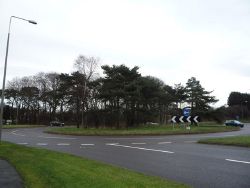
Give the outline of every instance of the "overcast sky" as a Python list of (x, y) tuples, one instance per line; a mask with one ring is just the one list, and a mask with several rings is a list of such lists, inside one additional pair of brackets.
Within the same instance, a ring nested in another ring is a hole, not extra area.
[(231, 91), (250, 93), (250, 0), (244, 0), (110, 0), (0, 0), (0, 79), (2, 87), (2, 80), (9, 19), (13, 15), (38, 21), (38, 26), (19, 20), (13, 19), (11, 30), (11, 34), (8, 63), (7, 80), (17, 77), (33, 75), (39, 72), (60, 72), (69, 73), (73, 71), (73, 64), (78, 55), (95, 56), (101, 58), (101, 64), (117, 65), (124, 64), (130, 67), (139, 66), (139, 70), (142, 75), (156, 76), (169, 85), (180, 83), (185, 84), (189, 77), (195, 76), (206, 90), (214, 90), (213, 94), (220, 100), (215, 106), (225, 105)]

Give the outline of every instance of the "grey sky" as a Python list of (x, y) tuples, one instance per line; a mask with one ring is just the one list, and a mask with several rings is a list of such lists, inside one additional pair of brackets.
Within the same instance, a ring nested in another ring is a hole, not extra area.
[(130, 67), (138, 65), (142, 74), (155, 76), (161, 79), (167, 84), (181, 83), (185, 84), (188, 78), (195, 76), (207, 90), (214, 90), (214, 95), (220, 100), (216, 106), (225, 104), (230, 91), (250, 92), (250, 1), (246, 0), (143, 0), (78, 0), (0, 0), (0, 78), (2, 78), (9, 17), (13, 15), (35, 20), (39, 25), (34, 25), (17, 20), (13, 20), (12, 26), (7, 75), (8, 80), (17, 77), (33, 75), (41, 71), (71, 72), (73, 68), (73, 62), (79, 54), (101, 57), (101, 64), (125, 64)]

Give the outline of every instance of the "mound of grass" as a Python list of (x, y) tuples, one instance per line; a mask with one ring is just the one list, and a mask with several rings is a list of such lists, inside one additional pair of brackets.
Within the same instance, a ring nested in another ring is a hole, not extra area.
[(239, 130), (239, 128), (237, 127), (233, 127), (225, 126), (214, 124), (203, 124), (200, 126), (191, 126), (190, 130), (183, 126), (175, 125), (174, 127), (171, 125), (158, 125), (142, 126), (125, 129), (100, 128), (80, 128), (72, 127), (54, 128), (50, 128), (44, 132), (57, 134), (76, 135), (111, 135), (109, 136), (116, 135), (124, 136), (129, 135), (167, 135), (186, 134), (190, 134), (211, 133), (233, 131)]
[(239, 146), (246, 147), (250, 147), (250, 135), (248, 136), (239, 136), (231, 137), (217, 138), (203, 139), (197, 142), (200, 143), (207, 144), (211, 144), (228, 145)]
[(40, 127), (44, 127), (44, 125), (3, 125), (3, 129), (9, 129), (24, 128), (33, 128)]
[(67, 154), (47, 150), (27, 147), (4, 142), (0, 143), (0, 157), (9, 161), (16, 169), (24, 180), (25, 187), (30, 188), (49, 188), (47, 187), (56, 188), (84, 188), (82, 187), (91, 188), (167, 188), (177, 188), (188, 187), (182, 184), (156, 177), (148, 176), (121, 168), (82, 158)]

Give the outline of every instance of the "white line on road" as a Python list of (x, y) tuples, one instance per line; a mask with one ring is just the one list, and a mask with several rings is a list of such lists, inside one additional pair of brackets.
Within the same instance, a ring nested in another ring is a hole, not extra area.
[(37, 145), (41, 146), (45, 146), (49, 144), (47, 143), (37, 143)]
[(18, 136), (24, 136), (26, 135), (22, 134), (15, 133), (19, 130), (14, 130), (16, 131), (13, 131), (10, 133)]
[(41, 138), (54, 139), (59, 139), (72, 140), (77, 138), (71, 138), (57, 137), (53, 137), (41, 136), (37, 136)]
[(138, 147), (134, 147), (125, 145), (113, 144), (108, 144), (111, 146), (122, 147), (136, 149), (149, 151), (153, 151), (167, 153), (173, 154), (174, 152), (162, 150), (151, 149)]
[(235, 162), (240, 163), (250, 164), (250, 162), (244, 161), (235, 160), (231, 159), (224, 159), (231, 162)]
[(28, 143), (18, 143), (16, 144), (23, 145), (28, 145)]
[(59, 143), (56, 145), (61, 146), (69, 146), (71, 144), (67, 143)]
[(81, 146), (94, 146), (96, 144), (81, 144)]
[(143, 145), (147, 143), (132, 143), (130, 144), (137, 145)]
[(235, 136), (237, 135), (226, 135), (223, 137), (230, 137)]
[(118, 143), (106, 143), (106, 145), (116, 145), (120, 143)]
[(173, 142), (160, 142), (157, 144), (171, 144)]

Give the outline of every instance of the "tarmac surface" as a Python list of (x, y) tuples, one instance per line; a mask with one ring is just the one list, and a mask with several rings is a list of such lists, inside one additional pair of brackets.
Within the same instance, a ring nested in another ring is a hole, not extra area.
[(8, 163), (7, 161), (3, 160), (0, 159), (0, 187), (3, 188), (23, 188), (23, 182), (21, 178), (13, 166)]
[[(45, 128), (11, 129), (3, 131), (3, 139), (10, 142), (31, 147), (45, 148), (51, 150), (67, 153), (86, 158), (92, 159), (139, 172), (149, 175), (158, 176), (169, 179), (189, 185), (195, 188), (249, 188), (250, 182), (250, 148), (242, 147), (212, 145), (198, 144), (197, 141), (204, 138), (228, 137), (240, 135), (250, 135), (250, 124), (246, 124), (246, 126), (239, 131), (207, 134), (185, 135), (159, 136), (84, 136), (56, 135), (44, 133)], [(11, 187), (9, 186), (0, 186), (1, 187)]]

